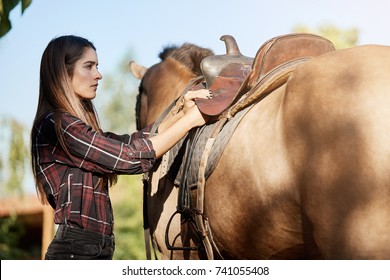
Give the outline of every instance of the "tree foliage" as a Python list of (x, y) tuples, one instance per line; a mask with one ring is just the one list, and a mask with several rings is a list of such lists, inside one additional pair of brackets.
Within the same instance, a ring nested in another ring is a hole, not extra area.
[(26, 173), (26, 166), (29, 161), (29, 155), (26, 143), (26, 138), (28, 135), (28, 129), (22, 124), (16, 120), (3, 118), (0, 122), (1, 124), (1, 140), (6, 142), (5, 146), (1, 148), (8, 148), (0, 157), (0, 185), (2, 188), (0, 195), (23, 195), (24, 191), (24, 186), (23, 186)]
[(115, 230), (116, 247), (114, 255), (114, 259), (119, 260), (139, 260), (146, 259), (143, 232), (143, 216), (142, 207), (143, 201), (141, 176), (131, 175), (124, 175), (119, 178), (117, 185), (113, 186), (111, 191), (113, 203), (115, 223), (114, 232)]
[(25, 166), (26, 166), (29, 154), (28, 154), (24, 139), (26, 131), (26, 128), (15, 120), (11, 120), (10, 125), (11, 130), (12, 134), (11, 135), (9, 155), (10, 174), (8, 179), (7, 186), (7, 190), (11, 193), (23, 194), (23, 182), (25, 171), (26, 171)]
[(340, 49), (352, 47), (357, 45), (358, 41), (359, 34), (359, 30), (356, 28), (341, 29), (331, 24), (324, 24), (315, 29), (308, 27), (304, 25), (299, 25), (293, 28), (293, 32), (306, 33), (311, 33), (319, 35), (324, 37), (333, 42), (336, 48), (336, 49)]
[(21, 13), (23, 14), (25, 10), (29, 7), (32, 1), (33, 0), (0, 0), (0, 38), (6, 34), (10, 31), (12, 27), (11, 22), (9, 18), (10, 13), (20, 2), (21, 4)]
[(17, 222), (17, 215), (11, 215), (10, 217), (0, 218), (0, 260), (13, 260), (28, 259), (29, 255), (27, 251), (20, 249), (18, 245), (22, 237), (25, 233), (25, 229), (23, 224)]

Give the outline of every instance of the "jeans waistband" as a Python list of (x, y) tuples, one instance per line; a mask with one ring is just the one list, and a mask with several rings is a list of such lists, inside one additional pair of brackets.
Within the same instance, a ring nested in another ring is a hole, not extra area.
[(110, 246), (110, 247), (114, 246), (114, 236), (109, 236), (98, 233), (93, 232), (78, 228), (70, 227), (66, 225), (59, 225), (55, 236), (55, 239), (61, 239), (68, 238), (73, 239), (88, 240), (97, 244), (103, 245), (102, 246), (102, 247), (106, 246)]

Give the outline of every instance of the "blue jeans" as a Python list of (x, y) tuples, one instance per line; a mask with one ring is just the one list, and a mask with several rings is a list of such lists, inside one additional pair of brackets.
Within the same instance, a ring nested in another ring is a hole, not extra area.
[(108, 236), (92, 232), (77, 228), (72, 228), (64, 225), (60, 225), (53, 240), (50, 244), (46, 253), (45, 258), (47, 260), (99, 260), (97, 259), (106, 260), (111, 260), (115, 249), (115, 245), (114, 236)]

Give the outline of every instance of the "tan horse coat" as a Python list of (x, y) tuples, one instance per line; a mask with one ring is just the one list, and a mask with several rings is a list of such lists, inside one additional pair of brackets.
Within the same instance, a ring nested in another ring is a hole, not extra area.
[[(286, 83), (254, 106), (240, 123), (227, 146), (215, 170), (206, 182), (205, 211), (209, 219), (215, 242), (223, 257), (229, 259), (299, 259), (303, 258), (350, 259), (390, 259), (390, 73), (388, 69), (390, 61), (390, 47), (371, 45), (332, 52), (311, 60), (298, 68)], [(180, 92), (195, 74), (173, 59), (168, 59), (147, 71), (142, 82), (144, 103), (141, 112), (144, 125), (155, 120), (162, 111)], [(159, 173), (155, 172), (152, 177), (154, 190), (149, 197), (151, 207), (150, 218), (153, 235), (164, 258), (198, 258), (197, 254), (180, 251), (168, 252), (164, 245), (165, 228), (176, 206), (177, 192), (172, 183), (164, 180), (157, 184)], [(170, 239), (180, 233), (180, 222), (176, 218), (176, 224), (172, 227)], [(182, 243), (179, 236), (175, 243)]]

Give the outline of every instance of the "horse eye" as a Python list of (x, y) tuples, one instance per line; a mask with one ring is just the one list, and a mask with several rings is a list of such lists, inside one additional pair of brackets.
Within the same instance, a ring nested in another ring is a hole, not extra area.
[(142, 94), (144, 91), (144, 87), (143, 89), (142, 83), (141, 83), (138, 89), (139, 94)]

